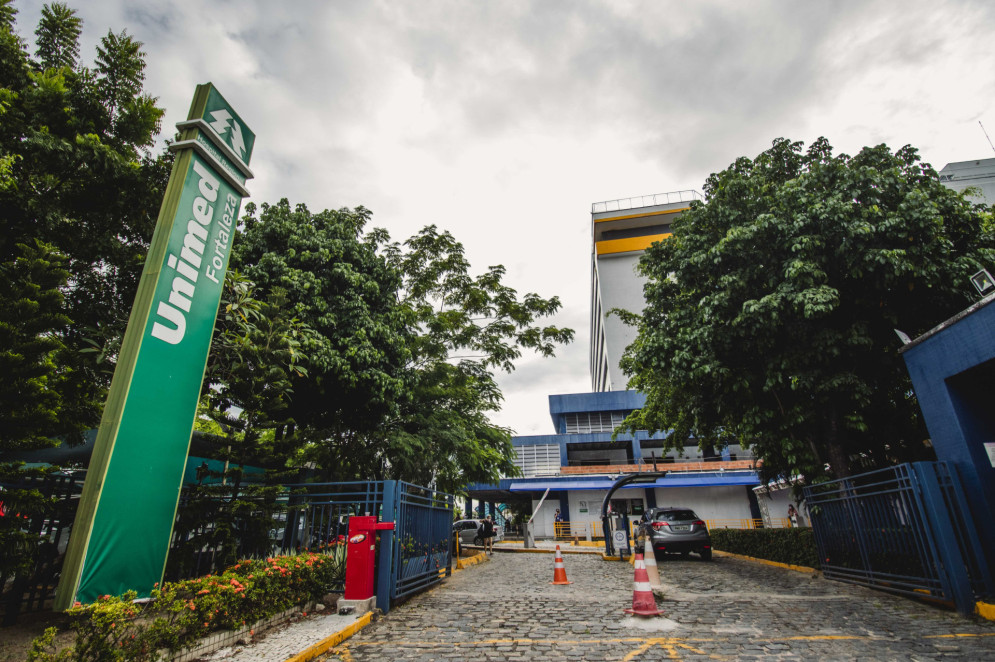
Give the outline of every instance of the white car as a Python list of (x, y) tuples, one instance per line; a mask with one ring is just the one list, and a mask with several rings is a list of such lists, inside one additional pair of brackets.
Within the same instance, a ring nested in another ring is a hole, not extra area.
[[(470, 519), (454, 521), (453, 530), (459, 537), (460, 545), (466, 545), (470, 544), (477, 545), (483, 545), (483, 540), (481, 533), (484, 520)], [(503, 527), (495, 524), (494, 529), (495, 535), (492, 539), (496, 542), (502, 541), (504, 532)]]

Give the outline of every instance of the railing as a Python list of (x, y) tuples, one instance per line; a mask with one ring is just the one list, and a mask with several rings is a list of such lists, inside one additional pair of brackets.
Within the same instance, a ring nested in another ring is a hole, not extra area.
[(941, 462), (919, 462), (900, 465), (807, 487), (804, 491), (824, 576), (915, 597), (927, 596), (952, 603), (965, 615), (973, 613), (975, 597), (991, 596), (995, 589), (960, 481), (951, 466)]
[(653, 206), (678, 203), (704, 199), (701, 194), (693, 190), (684, 190), (680, 191), (640, 196), (592, 203), (592, 213), (601, 213), (625, 210)]
[[(72, 475), (58, 474), (28, 478), (23, 482), (1, 486), (8, 490), (32, 490), (42, 494), (38, 502), (47, 501), (44, 507), (28, 516), (20, 515), (8, 502), (6, 511), (2, 516), (6, 518), (16, 518), (21, 524), (21, 530), (31, 535), (35, 542), (33, 565), (30, 574), (8, 576), (0, 572), (0, 604), (3, 608), (3, 625), (14, 625), (20, 613), (43, 611), (51, 607), (63, 559), (82, 488), (85, 470)], [(0, 550), (5, 555), (9, 550)]]
[[(328, 590), (342, 590), (345, 565), (344, 543), (350, 515), (370, 514), (397, 523), (397, 530), (386, 535), (391, 540), (396, 533), (398, 544), (383, 545), (378, 564), (398, 571), (383, 573), (384, 583), (378, 583), (378, 606), (387, 611), (391, 597), (400, 597), (432, 584), (449, 571), (450, 558), (449, 546), (454, 496), (409, 484), (390, 481), (284, 485), (280, 486), (245, 486), (235, 498), (229, 486), (187, 486), (181, 496), (165, 573), (166, 580), (186, 579), (217, 571), (235, 559), (305, 550), (322, 551), (335, 557), (340, 577)], [(56, 474), (5, 487), (35, 489), (53, 502), (45, 511), (21, 520), (23, 529), (37, 539), (36, 564), (30, 574), (13, 577), (0, 576), (0, 605), (4, 609), (4, 625), (14, 624), (21, 613), (43, 611), (51, 606), (82, 487), (82, 477)], [(223, 498), (218, 490), (228, 490)]]
[[(657, 459), (657, 469), (673, 472), (706, 472), (753, 470), (762, 462), (751, 459), (723, 460), (719, 458), (713, 460), (694, 460), (671, 462), (667, 462)], [(645, 460), (641, 463), (631, 464), (587, 465), (578, 466), (568, 465), (561, 467), (560, 474), (627, 473), (639, 473), (655, 471), (652, 462)]]

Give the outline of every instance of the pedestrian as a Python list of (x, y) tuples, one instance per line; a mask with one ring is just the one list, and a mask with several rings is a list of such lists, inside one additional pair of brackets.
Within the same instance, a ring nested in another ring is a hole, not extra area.
[(493, 539), (495, 535), (494, 526), (491, 515), (487, 515), (482, 523), (481, 532), (481, 536), (483, 539), (485, 552), (492, 555), (493, 551)]
[(791, 527), (798, 527), (798, 514), (794, 504), (789, 504), (787, 512)]

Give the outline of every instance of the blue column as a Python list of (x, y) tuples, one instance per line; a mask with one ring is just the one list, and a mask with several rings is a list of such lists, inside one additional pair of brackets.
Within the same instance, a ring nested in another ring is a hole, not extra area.
[[(396, 560), (394, 554), (394, 543), (395, 537), (393, 531), (385, 530), (379, 532), (380, 540), (380, 545), (377, 563), (377, 579), (376, 590), (377, 606), (385, 613), (389, 612), (394, 581), (396, 574), (394, 566)], [(384, 481), (383, 504), (381, 522), (396, 522), (397, 502), (397, 481)]]

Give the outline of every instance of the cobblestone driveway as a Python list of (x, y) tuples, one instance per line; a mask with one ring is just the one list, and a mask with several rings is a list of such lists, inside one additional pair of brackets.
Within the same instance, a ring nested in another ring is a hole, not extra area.
[(614, 661), (727, 659), (830, 660), (933, 660), (938, 659), (995, 660), (995, 624), (964, 619), (955, 613), (902, 598), (809, 575), (718, 555), (711, 564), (693, 558), (668, 560), (659, 565), (665, 594), (657, 603), (665, 612), (664, 619), (635, 619), (622, 614), (632, 601), (633, 570), (629, 564), (606, 562), (592, 555), (569, 555), (564, 558), (570, 586), (552, 586), (553, 555), (495, 553), (489, 562), (456, 574), (441, 587), (415, 597), (323, 658), (328, 661), (399, 660), (610, 660)]

